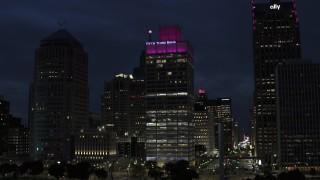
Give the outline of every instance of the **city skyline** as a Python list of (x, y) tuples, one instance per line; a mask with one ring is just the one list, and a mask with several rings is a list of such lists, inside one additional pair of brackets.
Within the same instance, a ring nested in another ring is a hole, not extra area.
[[(132, 69), (138, 65), (140, 53), (148, 37), (148, 30), (151, 29), (155, 32), (153, 38), (158, 36), (157, 30), (160, 25), (180, 24), (184, 30), (184, 36), (193, 44), (195, 51), (195, 90), (203, 87), (207, 90), (209, 98), (229, 97), (233, 99), (234, 118), (240, 118), (240, 126), (248, 128), (249, 112), (252, 102), (253, 80), (251, 12), (251, 2), (212, 2), (206, 1), (200, 4), (190, 1), (184, 1), (185, 5), (181, 8), (178, 2), (174, 1), (169, 3), (157, 1), (153, 2), (141, 1), (135, 4), (131, 2), (126, 3), (114, 2), (107, 4), (91, 3), (87, 4), (83, 1), (73, 1), (57, 4), (56, 1), (38, 2), (37, 6), (20, 1), (11, 2), (7, 1), (0, 7), (4, 25), (0, 30), (3, 42), (0, 46), (2, 50), (0, 57), (2, 70), (0, 74), (0, 93), (6, 100), (11, 102), (11, 112), (14, 116), (21, 117), (26, 123), (28, 107), (28, 91), (32, 78), (34, 67), (34, 51), (38, 46), (41, 39), (59, 29), (58, 19), (66, 19), (69, 24), (67, 28), (69, 32), (81, 41), (89, 56), (90, 111), (100, 112), (100, 97), (103, 93), (103, 82), (111, 78), (117, 73), (132, 73)], [(315, 63), (320, 62), (320, 56), (317, 52), (316, 42), (320, 37), (316, 32), (320, 30), (319, 22), (310, 20), (320, 15), (316, 8), (320, 2), (307, 2), (297, 1), (297, 6), (301, 29), (302, 57), (311, 58)]]

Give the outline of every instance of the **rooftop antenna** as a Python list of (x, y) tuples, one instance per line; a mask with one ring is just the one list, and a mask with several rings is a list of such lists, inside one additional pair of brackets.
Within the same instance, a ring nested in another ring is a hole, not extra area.
[(152, 40), (152, 32), (151, 28), (148, 32), (148, 42), (151, 42)]
[(64, 19), (60, 19), (58, 22), (59, 27), (62, 29), (66, 29), (68, 26), (68, 22)]

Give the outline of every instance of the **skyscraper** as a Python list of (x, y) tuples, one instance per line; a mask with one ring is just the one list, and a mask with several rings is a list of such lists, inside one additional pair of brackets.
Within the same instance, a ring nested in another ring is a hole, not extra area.
[(31, 142), (30, 153), (33, 158), (47, 160), (70, 160), (73, 149), (73, 135), (88, 126), (88, 94), (88, 57), (81, 43), (76, 39), (65, 29), (61, 29), (47, 37), (41, 41), (40, 47), (35, 50), (35, 60), (34, 81), (31, 86), (30, 91), (29, 125), (31, 133)]
[[(145, 140), (145, 88), (143, 79), (137, 79), (131, 75), (121, 74), (117, 74), (113, 79), (109, 81), (105, 81), (104, 95), (102, 101), (103, 125), (110, 127), (113, 131), (117, 133), (117, 139), (118, 153), (121, 155), (131, 155), (124, 152), (130, 152), (123, 150), (126, 144), (131, 143), (132, 137), (136, 137), (137, 143), (144, 144)], [(145, 152), (138, 152), (141, 154), (145, 154)]]
[(209, 108), (204, 105), (206, 103), (207, 99), (207, 95), (204, 89), (200, 89), (198, 92), (196, 103), (194, 106), (194, 112), (195, 134), (195, 150), (196, 156), (200, 156), (205, 154), (209, 155), (213, 155), (214, 147), (215, 149), (214, 127), (214, 123), (213, 114), (209, 109)]
[(205, 104), (206, 107), (209, 108), (213, 115), (215, 127), (214, 132), (215, 143), (215, 148), (219, 150), (219, 137), (218, 124), (221, 123), (223, 128), (224, 134), (224, 143), (223, 147), (225, 152), (232, 150), (233, 144), (233, 133), (232, 129), (233, 121), (231, 98), (218, 98), (214, 100), (208, 100)]
[(194, 92), (194, 80), (193, 51), (191, 45), (188, 41), (183, 40), (181, 27), (177, 26), (160, 27), (160, 36), (159, 41), (155, 42), (150, 41), (146, 42), (146, 64), (145, 68), (146, 90), (146, 118), (147, 122), (146, 127), (146, 159), (164, 162), (175, 160), (194, 160), (194, 124), (193, 120)]
[(292, 170), (298, 168), (305, 171), (309, 171), (311, 167), (314, 168), (318, 171), (320, 168), (320, 117), (320, 64), (312, 64), (311, 61), (303, 60), (287, 61), (284, 65), (277, 66), (276, 79), (277, 107), (278, 139), (278, 158), (279, 166), (286, 170)]
[(276, 123), (276, 103), (275, 80), (275, 70), (277, 65), (282, 64), (286, 61), (292, 59), (300, 58), (301, 54), (300, 41), (300, 33), (295, 1), (289, 2), (282, 2), (279, 0), (272, 0), (268, 3), (255, 4), (253, 0), (252, 1), (253, 29), (253, 47), (254, 69), (254, 80), (255, 84), (254, 95), (254, 107), (255, 113), (253, 122), (255, 122), (256, 128), (256, 146), (257, 156), (263, 158), (268, 162), (272, 162), (271, 157), (273, 157), (276, 152), (277, 147), (276, 142), (277, 138)]
[(105, 86), (103, 100), (102, 98), (103, 104), (102, 108), (103, 114), (103, 125), (111, 125), (114, 127), (112, 129), (116, 132), (118, 137), (125, 137), (134, 136), (139, 138), (137, 139), (144, 141), (145, 131), (145, 113), (144, 80), (140, 79), (136, 79), (131, 75), (121, 74), (117, 74), (113, 79), (109, 81), (105, 81)]

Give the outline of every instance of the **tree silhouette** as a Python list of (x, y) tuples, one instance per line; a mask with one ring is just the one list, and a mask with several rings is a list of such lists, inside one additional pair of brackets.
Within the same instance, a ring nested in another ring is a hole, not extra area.
[(31, 163), (31, 174), (34, 176), (38, 175), (43, 172), (44, 169), (42, 161), (38, 160), (39, 161), (35, 161)]
[(105, 169), (101, 168), (102, 169), (98, 169), (94, 171), (94, 172), (98, 178), (104, 179), (107, 178), (108, 174), (108, 173)]
[(163, 174), (163, 172), (161, 172), (159, 167), (154, 167), (150, 169), (149, 168), (148, 175), (149, 175), (153, 178), (156, 179), (161, 178), (161, 177)]
[(188, 161), (182, 160), (181, 160), (174, 163), (172, 162), (166, 163), (165, 168), (165, 169), (167, 172), (171, 177), (171, 179), (176, 180), (181, 180), (179, 179), (188, 180), (192, 180), (192, 178), (197, 178), (199, 177), (198, 173), (194, 170), (192, 170), (190, 166)]
[(277, 177), (278, 180), (286, 180), (288, 175), (287, 174), (286, 172), (281, 172)]
[(1, 164), (0, 167), (0, 174), (1, 172), (2, 176), (5, 176), (5, 174), (10, 173), (14, 171), (15, 171), (15, 166), (13, 165), (11, 165), (7, 163), (3, 164)]
[(309, 172), (311, 176), (312, 175), (313, 176), (317, 174), (315, 173), (317, 173), (315, 168), (311, 168)]
[(48, 169), (48, 173), (53, 176), (58, 180), (61, 176), (62, 178), (65, 172), (65, 163), (54, 163), (56, 164), (52, 164)]
[(305, 180), (305, 175), (302, 173), (297, 169), (295, 170), (289, 171), (287, 174), (287, 179), (294, 180)]

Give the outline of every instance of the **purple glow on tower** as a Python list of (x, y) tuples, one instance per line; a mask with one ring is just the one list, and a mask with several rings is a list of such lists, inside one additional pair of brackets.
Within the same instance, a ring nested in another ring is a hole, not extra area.
[(256, 25), (255, 14), (254, 9), (255, 11), (255, 5), (253, 4), (255, 4), (254, 0), (251, 1), (252, 7), (252, 16), (253, 22), (252, 23), (254, 32), (256, 29)]
[(147, 42), (146, 45), (146, 53), (149, 54), (154, 54), (173, 53), (177, 53), (175, 52), (182, 53), (189, 53), (191, 56), (193, 53), (192, 49), (188, 42), (184, 41), (179, 42), (173, 41), (164, 41), (162, 42)]
[(160, 41), (156, 42), (151, 42), (151, 38), (149, 42), (146, 42), (146, 53), (149, 54), (155, 54), (174, 53), (187, 53), (192, 56), (193, 56), (193, 51), (191, 46), (189, 42), (185, 41), (182, 40), (182, 30), (180, 26), (168, 26), (163, 27), (160, 27)]
[(160, 36), (159, 39), (161, 41), (182, 41), (182, 30), (180, 26), (161, 26), (159, 29)]
[(294, 8), (295, 14), (296, 23), (296, 27), (298, 27), (299, 22), (297, 10), (296, 1), (294, 0), (292, 0)]

